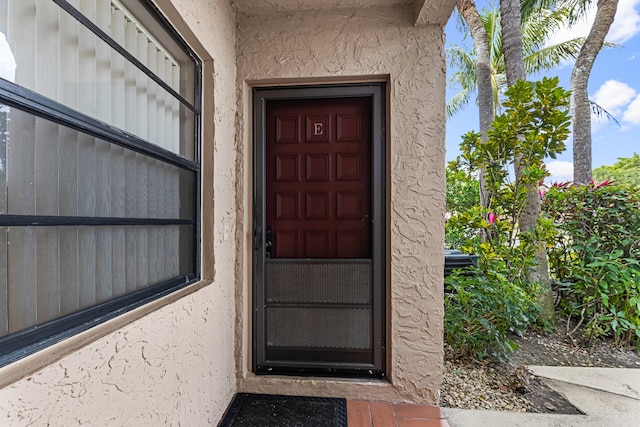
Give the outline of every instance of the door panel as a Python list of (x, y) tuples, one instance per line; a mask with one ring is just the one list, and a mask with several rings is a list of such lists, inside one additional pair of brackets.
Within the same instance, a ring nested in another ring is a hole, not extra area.
[(343, 361), (354, 361), (352, 353), (366, 351), (369, 358), (357, 361), (371, 360), (372, 342), (372, 299), (371, 260), (347, 260), (271, 259), (266, 262), (266, 296), (265, 313), (266, 347), (267, 357), (288, 349), (296, 360), (295, 350), (330, 350), (343, 354)]
[(266, 178), (266, 224), (272, 231), (271, 256), (275, 258), (367, 258), (371, 256), (371, 98), (347, 98), (346, 99), (298, 100), (274, 101), (269, 103), (266, 114)]
[(374, 87), (359, 86), (324, 89), (319, 88), (268, 90), (256, 90), (256, 163), (254, 282), (254, 369), (257, 373), (334, 374), (383, 376), (384, 326), (384, 271), (383, 202), (384, 198), (383, 155), (381, 140), (382, 107), (381, 84)]

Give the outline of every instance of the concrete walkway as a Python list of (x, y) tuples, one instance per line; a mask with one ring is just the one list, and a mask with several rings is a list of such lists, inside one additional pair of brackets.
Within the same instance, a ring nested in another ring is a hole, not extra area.
[(586, 415), (539, 414), (442, 408), (451, 427), (473, 427), (477, 426), (498, 427), (602, 427), (636, 427), (640, 426), (640, 369), (596, 368), (569, 367), (529, 366), (532, 372), (543, 380), (548, 386), (562, 395)]

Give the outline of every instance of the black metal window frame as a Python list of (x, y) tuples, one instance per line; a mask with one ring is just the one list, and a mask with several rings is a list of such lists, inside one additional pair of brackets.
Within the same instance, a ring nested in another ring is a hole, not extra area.
[(193, 226), (193, 272), (183, 277), (179, 277), (136, 291), (25, 329), (0, 338), (0, 367), (8, 365), (36, 352), (134, 309), (170, 294), (200, 280), (201, 259), (200, 254), (200, 179), (202, 75), (202, 62), (151, 0), (138, 0), (161, 25), (168, 35), (187, 53), (194, 63), (194, 100), (193, 104), (177, 92), (106, 33), (65, 0), (51, 0), (71, 15), (94, 34), (178, 100), (183, 105), (195, 114), (194, 162), (125, 131), (111, 126), (19, 85), (0, 78), (0, 103), (23, 111), (161, 161), (193, 173), (193, 217), (189, 219), (157, 218), (15, 215), (0, 214), (0, 227), (33, 226), (140, 226), (185, 225)]

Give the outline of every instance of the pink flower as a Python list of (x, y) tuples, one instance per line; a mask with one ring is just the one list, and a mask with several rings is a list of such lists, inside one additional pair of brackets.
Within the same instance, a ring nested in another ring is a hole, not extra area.
[(496, 222), (497, 216), (495, 213), (492, 212), (488, 214), (488, 219), (489, 223), (494, 224)]

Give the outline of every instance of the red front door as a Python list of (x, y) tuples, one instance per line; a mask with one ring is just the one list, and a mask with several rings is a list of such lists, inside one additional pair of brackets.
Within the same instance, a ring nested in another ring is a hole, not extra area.
[(338, 98), (271, 101), (266, 114), (266, 150), (265, 154), (266, 216), (269, 244), (268, 253), (273, 258), (371, 258), (371, 98)]
[(265, 374), (276, 373), (351, 375), (380, 377), (384, 375), (384, 281), (385, 277), (384, 248), (384, 206), (383, 84), (319, 87), (268, 88), (255, 90), (254, 201), (253, 316), (254, 338), (254, 372)]

